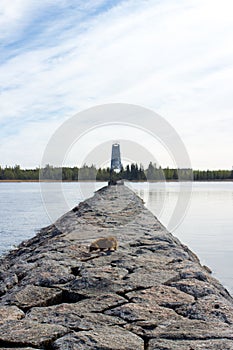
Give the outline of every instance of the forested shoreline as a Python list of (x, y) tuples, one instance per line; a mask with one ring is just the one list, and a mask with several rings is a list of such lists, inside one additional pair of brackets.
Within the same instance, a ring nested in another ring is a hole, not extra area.
[[(19, 165), (15, 165), (14, 167), (0, 167), (0, 181), (14, 180), (25, 181), (53, 180), (72, 181), (89, 181), (93, 180), (100, 181), (108, 181), (110, 178), (110, 168), (97, 169), (94, 165), (89, 166), (85, 165), (81, 168), (75, 167), (65, 167), (59, 168), (48, 165), (42, 169), (38, 168), (34, 169), (21, 169)], [(165, 168), (158, 167), (154, 164), (150, 163), (146, 169), (145, 169), (140, 165), (133, 163), (122, 168), (122, 171), (118, 174), (114, 172), (111, 175), (112, 178), (117, 179), (121, 178), (131, 181), (175, 181), (179, 179), (185, 180), (189, 180), (193, 178), (194, 181), (198, 181), (233, 180), (233, 170), (202, 170), (182, 169), (176, 169), (167, 167)]]

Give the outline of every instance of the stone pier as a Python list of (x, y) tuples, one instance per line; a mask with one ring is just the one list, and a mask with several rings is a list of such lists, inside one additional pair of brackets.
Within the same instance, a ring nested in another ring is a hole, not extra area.
[[(0, 272), (0, 349), (31, 349), (110, 350), (227, 350), (233, 349), (233, 301), (227, 290), (212, 276), (209, 269), (201, 265), (198, 257), (169, 232), (145, 207), (142, 200), (125, 186), (107, 186), (96, 192), (93, 197), (81, 203), (50, 226), (41, 230), (34, 238), (24, 242), (16, 249), (1, 259)], [(118, 249), (114, 251), (89, 251), (90, 244), (99, 237), (115, 236), (118, 242)]]

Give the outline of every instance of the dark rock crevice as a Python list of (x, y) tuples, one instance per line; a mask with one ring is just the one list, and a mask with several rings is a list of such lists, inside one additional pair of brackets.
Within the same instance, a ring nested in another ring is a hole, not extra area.
[[(30, 350), (34, 349), (39, 350), (38, 347), (37, 347), (30, 345), (29, 344), (29, 346), (21, 343), (16, 343), (0, 341), (0, 348), (3, 349), (1, 348), (8, 349), (17, 349), (15, 348), (25, 350), (31, 349)], [(42, 348), (45, 349), (46, 349), (46, 347)], [(28, 347), (30, 346), (30, 348)]]

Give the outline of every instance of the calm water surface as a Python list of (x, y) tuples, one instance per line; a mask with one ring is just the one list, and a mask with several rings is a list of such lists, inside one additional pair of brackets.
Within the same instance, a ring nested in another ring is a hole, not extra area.
[[(233, 295), (233, 229), (233, 182), (209, 182), (207, 183), (193, 183), (192, 195), (189, 208), (183, 220), (172, 233), (191, 248), (199, 257), (202, 263), (209, 266), (215, 275)], [(51, 219), (48, 215), (42, 200), (39, 183), (0, 183), (0, 254), (4, 253), (22, 241), (33, 236), (37, 230), (51, 223)], [(159, 219), (165, 226), (169, 225), (169, 221), (178, 199), (180, 188), (180, 183), (168, 183), (131, 183), (127, 185), (143, 198), (147, 206)], [(94, 191), (102, 187), (104, 183), (87, 183), (83, 184), (73, 183), (63, 183), (62, 188), (66, 202), (67, 208), (72, 208), (84, 199), (91, 196)], [(56, 216), (64, 214), (64, 206), (59, 206), (57, 199), (57, 186), (50, 183), (49, 187), (51, 202), (56, 202)]]

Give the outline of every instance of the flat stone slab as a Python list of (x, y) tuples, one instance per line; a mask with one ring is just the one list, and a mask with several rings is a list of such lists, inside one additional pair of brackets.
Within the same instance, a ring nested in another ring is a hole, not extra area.
[(233, 324), (233, 306), (230, 302), (226, 302), (224, 298), (211, 294), (199, 299), (193, 303), (185, 307), (183, 306), (176, 308), (176, 312), (185, 317), (187, 317), (190, 319), (220, 321), (224, 322), (230, 325)]
[(61, 326), (53, 324), (47, 324), (37, 323), (32, 321), (26, 320), (21, 320), (19, 321), (10, 321), (0, 326), (0, 343), (7, 344), (12, 346), (16, 345), (17, 346), (35, 346), (40, 347), (49, 345), (53, 341), (67, 333), (68, 333), (67, 329)]
[(62, 291), (59, 289), (55, 288), (51, 288), (41, 287), (32, 285), (28, 285), (26, 286), (21, 288), (12, 293), (7, 297), (2, 300), (11, 303), (9, 304), (14, 304), (18, 306), (20, 308), (24, 310), (27, 310), (35, 306), (48, 306), (57, 303), (62, 300)]
[(177, 339), (190, 339), (190, 340), (194, 339), (199, 340), (201, 339), (206, 340), (210, 338), (218, 339), (224, 338), (233, 340), (233, 327), (226, 324), (222, 322), (206, 322), (202, 321), (192, 320), (183, 319), (176, 322), (168, 322), (164, 324), (160, 324), (154, 331), (153, 335), (158, 338)]
[(106, 314), (119, 317), (126, 321), (130, 323), (135, 322), (148, 321), (149, 319), (152, 325), (157, 325), (166, 321), (167, 319), (175, 321), (183, 318), (172, 310), (172, 309), (161, 307), (155, 303), (151, 303), (128, 303), (118, 307), (112, 309), (105, 312)]
[(149, 341), (149, 343), (148, 350), (192, 350), (190, 349), (197, 350), (233, 350), (233, 345), (232, 341), (227, 339), (215, 340), (208, 340), (202, 341), (204, 340), (190, 341), (183, 341), (161, 340), (157, 340), (153, 339)]
[(94, 329), (93, 325), (100, 324), (109, 324), (111, 325), (124, 324), (123, 320), (119, 318), (109, 316), (104, 314), (104, 311), (109, 308), (125, 303), (126, 299), (122, 297), (115, 294), (105, 294), (95, 297), (97, 298), (89, 298), (76, 303), (72, 303), (68, 304), (64, 303), (57, 305), (46, 307), (33, 308), (28, 312), (26, 317), (31, 320), (42, 323), (53, 323), (57, 324), (76, 330), (86, 330), (91, 328)]
[[(97, 191), (93, 197), (81, 203), (48, 227), (43, 229), (33, 238), (24, 242), (16, 249), (0, 260), (0, 348), (40, 349), (119, 350), (160, 350), (193, 350), (232, 349), (233, 339), (233, 300), (227, 290), (212, 276), (210, 270), (202, 266), (197, 256), (168, 232), (164, 226), (146, 209), (141, 199), (125, 186), (110, 186)], [(115, 251), (100, 251), (90, 252), (89, 247), (94, 240), (109, 236), (116, 237), (119, 248)]]
[(63, 284), (68, 282), (75, 278), (74, 277), (70, 272), (68, 268), (61, 266), (61, 263), (56, 261), (56, 262), (46, 259), (46, 256), (42, 257), (42, 258), (40, 266), (35, 267), (32, 274), (25, 276), (23, 283), (24, 284), (26, 285), (31, 284), (44, 287), (52, 287), (55, 285)]
[(8, 321), (15, 320), (19, 320), (25, 317), (25, 316), (24, 312), (17, 307), (15, 306), (0, 306), (0, 324), (3, 324), (7, 322)]
[(66, 349), (70, 346), (80, 350), (118, 350), (130, 350), (135, 349), (140, 350), (144, 350), (144, 343), (142, 339), (132, 333), (117, 326), (111, 327), (97, 327), (95, 331), (89, 332), (79, 332), (75, 334), (69, 334), (58, 340), (53, 344), (55, 350), (61, 350)]
[(173, 308), (181, 306), (184, 306), (184, 309), (186, 309), (186, 305), (194, 303), (195, 299), (190, 295), (181, 291), (176, 288), (163, 285), (159, 285), (159, 286), (137, 291), (126, 293), (127, 297), (133, 302), (139, 302), (153, 304), (157, 304), (162, 307)]

